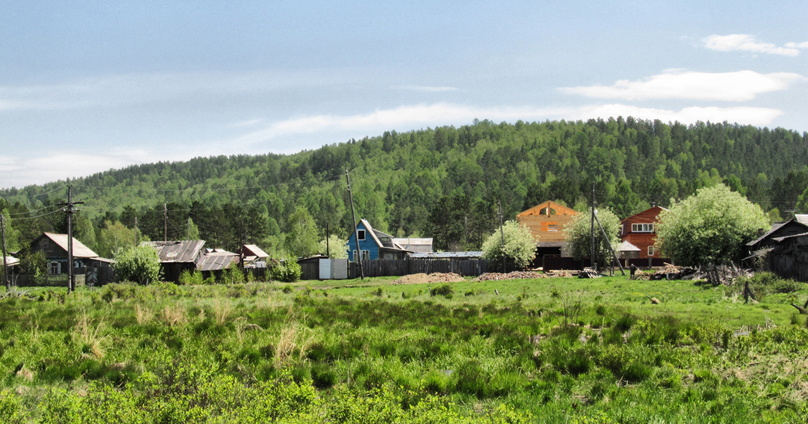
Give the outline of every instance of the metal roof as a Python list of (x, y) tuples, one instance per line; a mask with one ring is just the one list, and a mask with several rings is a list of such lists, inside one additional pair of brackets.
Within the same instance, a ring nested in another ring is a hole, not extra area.
[(196, 265), (197, 270), (202, 271), (218, 271), (226, 269), (233, 263), (238, 262), (239, 256), (233, 252), (221, 251), (214, 251), (212, 252), (203, 254), (200, 258)]
[(240, 248), (240, 253), (242, 253), (247, 257), (269, 258), (268, 254), (256, 245), (251, 244), (249, 245), (243, 245), (241, 249)]
[[(765, 233), (756, 239), (745, 244), (750, 247), (754, 246), (762, 241), (767, 238), (775, 232), (781, 228), (793, 222), (797, 224), (801, 224), (808, 228), (808, 222), (802, 222), (798, 219), (800, 218), (796, 218), (782, 223), (777, 223), (773, 224), (771, 230)], [(777, 240), (777, 237), (772, 239)], [(804, 216), (808, 217), (808, 215)]]
[(409, 257), (415, 259), (451, 259), (474, 258), (478, 258), (482, 257), (483, 253), (482, 251), (462, 251), (458, 252), (435, 252), (423, 253), (419, 252), (413, 253), (408, 254)]
[(393, 238), (394, 243), (399, 246), (403, 249), (421, 253), (427, 253), (432, 252), (433, 238)]
[(795, 220), (803, 224), (804, 224), (808, 225), (808, 214), (795, 214)]
[(10, 267), (19, 265), (20, 261), (19, 259), (9, 255), (7, 255), (5, 260), (6, 266)]
[(161, 262), (166, 263), (195, 263), (199, 257), (200, 251), (205, 244), (205, 240), (187, 240), (183, 241), (156, 241), (144, 242), (140, 244), (156, 248)]
[[(74, 258), (94, 258), (100, 256), (94, 252), (75, 238), (73, 238), (72, 254)], [(48, 238), (56, 244), (66, 252), (68, 251), (68, 236), (65, 234), (57, 234), (44, 232), (44, 236)]]

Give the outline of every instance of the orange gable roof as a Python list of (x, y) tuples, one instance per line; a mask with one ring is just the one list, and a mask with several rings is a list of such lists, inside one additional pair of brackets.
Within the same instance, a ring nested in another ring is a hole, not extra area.
[[(552, 215), (565, 216), (573, 216), (579, 213), (573, 209), (567, 207), (552, 201), (547, 201), (517, 214), (517, 217), (534, 216), (543, 215), (548, 216)], [(551, 211), (550, 213), (546, 212), (543, 214), (541, 213), (543, 209), (545, 210), (549, 208)], [(553, 210), (556, 213), (552, 213)]]

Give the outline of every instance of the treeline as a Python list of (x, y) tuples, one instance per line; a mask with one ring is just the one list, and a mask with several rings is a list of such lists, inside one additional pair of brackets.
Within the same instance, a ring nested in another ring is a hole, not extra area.
[(193, 224), (208, 244), (232, 248), (238, 240), (254, 242), (265, 247), (282, 249), (283, 235), (291, 231), (288, 219), (299, 207), (308, 211), (323, 236), (326, 228), (345, 237), (352, 225), (344, 170), (349, 168), (357, 217), (367, 218), (374, 227), (398, 236), (434, 236), (436, 248), (479, 248), (483, 237), (498, 225), (500, 205), (504, 220), (549, 198), (579, 208), (587, 204), (594, 184), (599, 205), (608, 206), (622, 218), (655, 204), (669, 206), (671, 199), (683, 199), (703, 187), (723, 183), (760, 205), (774, 219), (785, 219), (795, 212), (808, 212), (808, 164), (808, 134), (724, 123), (687, 125), (630, 119), (495, 124), (485, 120), (457, 128), (445, 127), (400, 133), (386, 131), (382, 136), (350, 141), (292, 155), (224, 156), (133, 166), (74, 180), (0, 191), (15, 222), (22, 242), (44, 229), (59, 231), (60, 217), (28, 218), (52, 211), (54, 203), (65, 199), (67, 183), (73, 186), (76, 197), (87, 202), (82, 209), (85, 225), (97, 232), (110, 220), (132, 227), (137, 216), (139, 230), (152, 239), (163, 239), (164, 203), (169, 216), (168, 238), (184, 238)]

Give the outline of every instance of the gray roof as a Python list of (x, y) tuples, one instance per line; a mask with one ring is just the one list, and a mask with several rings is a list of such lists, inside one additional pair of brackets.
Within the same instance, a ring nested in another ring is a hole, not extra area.
[(7, 266), (10, 267), (19, 265), (20, 261), (19, 259), (9, 255), (6, 255), (6, 259), (5, 261)]
[[(798, 217), (794, 219), (780, 223), (773, 223), (771, 230), (767, 232), (760, 236), (756, 239), (747, 243), (747, 246), (751, 247), (756, 245), (767, 238), (781, 228), (791, 223), (800, 224), (808, 229), (808, 222), (801, 222)], [(803, 216), (808, 217), (808, 215), (796, 215), (799, 216)]]
[[(73, 238), (72, 254), (74, 258), (94, 258), (100, 256), (94, 252), (75, 238)], [(68, 235), (64, 234), (59, 234), (49, 233), (45, 232), (43, 236), (48, 238), (56, 244), (66, 252), (68, 251)]]
[(483, 253), (482, 251), (461, 251), (459, 252), (437, 252), (423, 253), (417, 252), (408, 254), (409, 257), (415, 259), (453, 259), (474, 258), (478, 258), (482, 257)]
[(804, 224), (808, 225), (808, 214), (795, 214), (795, 220), (803, 224)]
[(427, 253), (432, 252), (433, 238), (393, 238), (394, 243), (400, 246), (404, 249), (409, 250), (420, 253)]
[(153, 241), (140, 243), (143, 245), (149, 246), (156, 249), (162, 263), (195, 263), (199, 257), (200, 252), (205, 243), (205, 240), (187, 240), (183, 241)]
[(268, 254), (256, 245), (252, 244), (247, 245), (243, 245), (239, 252), (244, 253), (246, 257), (268, 258), (269, 256)]
[(634, 251), (639, 252), (642, 250), (628, 241), (624, 241), (614, 250), (619, 251), (627, 252)]
[(196, 265), (197, 270), (202, 271), (218, 271), (226, 269), (233, 263), (238, 261), (239, 256), (235, 253), (222, 250), (214, 250), (214, 251), (203, 254), (200, 258)]

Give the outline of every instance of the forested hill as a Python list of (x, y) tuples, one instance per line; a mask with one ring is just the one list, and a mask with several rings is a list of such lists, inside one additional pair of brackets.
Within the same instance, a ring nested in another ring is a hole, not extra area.
[[(480, 238), (498, 223), (496, 212), (499, 200), (507, 220), (523, 209), (552, 198), (572, 206), (583, 203), (596, 183), (598, 204), (610, 206), (621, 218), (656, 203), (667, 207), (671, 198), (684, 198), (700, 187), (722, 181), (768, 211), (777, 208), (782, 215), (806, 207), (797, 200), (808, 185), (808, 134), (738, 125), (701, 123), (689, 126), (620, 118), (603, 121), (496, 124), (485, 120), (457, 128), (445, 127), (401, 133), (387, 132), (382, 135), (290, 155), (225, 156), (133, 166), (70, 181), (77, 199), (85, 201), (82, 214), (91, 219), (97, 231), (107, 220), (133, 226), (133, 217), (138, 215), (140, 229), (154, 239), (163, 239), (163, 203), (169, 203), (170, 238), (183, 238), (189, 216), (199, 227), (200, 237), (226, 245), (237, 245), (236, 239), (275, 245), (288, 230), (287, 219), (298, 207), (309, 211), (319, 228), (346, 235), (351, 224), (345, 169), (349, 169), (358, 218), (366, 218), (377, 228), (399, 236), (435, 236), (438, 247), (468, 240), (467, 247), (479, 246)], [(65, 181), (0, 191), (13, 216), (21, 217), (25, 211), (44, 210), (66, 197)], [(20, 219), (17, 226), (21, 240), (58, 223), (44, 222), (31, 229)], [(258, 230), (243, 230), (229, 238), (226, 233), (234, 221)], [(252, 223), (244, 216), (259, 217)]]

